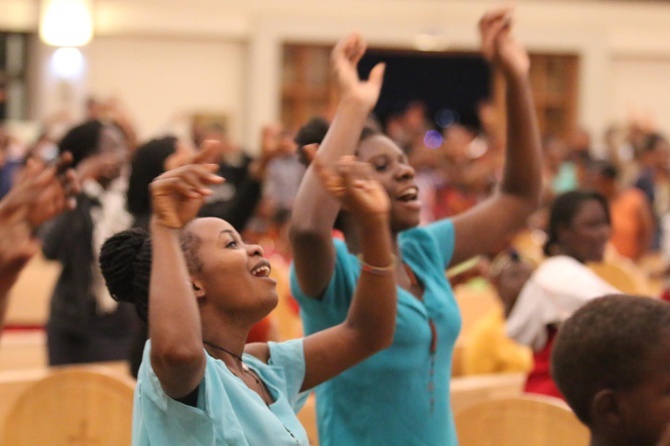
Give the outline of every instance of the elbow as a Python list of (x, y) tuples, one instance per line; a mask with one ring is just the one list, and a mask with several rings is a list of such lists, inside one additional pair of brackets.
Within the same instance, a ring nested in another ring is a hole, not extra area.
[(179, 343), (164, 343), (152, 341), (151, 352), (151, 362), (154, 370), (165, 369), (184, 368), (197, 365), (201, 362), (204, 357), (203, 349), (195, 346), (190, 347)]
[(358, 344), (364, 352), (364, 356), (370, 356), (388, 348), (393, 344), (395, 329), (395, 318), (393, 326), (380, 328), (375, 329), (373, 333), (358, 333)]
[(305, 223), (295, 222), (291, 222), (289, 229), (289, 238), (290, 242), (293, 247), (300, 246), (314, 246), (314, 243), (324, 240), (324, 232), (312, 227)]

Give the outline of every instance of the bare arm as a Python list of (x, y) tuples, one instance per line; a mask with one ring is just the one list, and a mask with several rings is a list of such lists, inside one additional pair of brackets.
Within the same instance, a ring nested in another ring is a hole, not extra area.
[(34, 160), (30, 160), (15, 186), (0, 203), (0, 332), (1, 332), (8, 302), (9, 293), (20, 273), (29, 261), (40, 249), (40, 244), (34, 234), (38, 226), (74, 205), (72, 196), (78, 192), (79, 186), (73, 171), (67, 168), (72, 159), (69, 154), (63, 154), (55, 165), (47, 166)]
[[(349, 157), (338, 163), (339, 175), (331, 176), (332, 171), (320, 167), (320, 162), (316, 159), (315, 168), (331, 192), (341, 199), (346, 209), (354, 214), (360, 229), (363, 266), (347, 317), (343, 323), (305, 338), (304, 347), (306, 370), (302, 389), (307, 390), (335, 376), (391, 344), (395, 327), (396, 305), (395, 264), (393, 256), (388, 212), (390, 204), (387, 194), (378, 182), (371, 180), (371, 168), (368, 164), (355, 162)], [(366, 264), (382, 268), (371, 270)]]
[(191, 287), (191, 280), (179, 242), (179, 230), (197, 215), (206, 195), (212, 192), (207, 187), (223, 180), (212, 173), (219, 167), (215, 164), (196, 164), (181, 167), (164, 173), (152, 182), (151, 187), (153, 213), (151, 225), (152, 249), (152, 262), (149, 295), (149, 335), (152, 342), (150, 359), (152, 367), (166, 394), (176, 399), (186, 396), (198, 386), (204, 375), (206, 360), (202, 342), (201, 325), (196, 298)]
[[(305, 173), (296, 197), (289, 231), (291, 243), (293, 249), (296, 275), (301, 288), (308, 296), (320, 297), (330, 280), (334, 267), (335, 255), (330, 233), (340, 208), (339, 202), (328, 194), (317, 177), (312, 166)], [(367, 116), (377, 101), (382, 82), (384, 66), (380, 64), (373, 69), (367, 82), (359, 80), (356, 67), (365, 50), (365, 45), (358, 36), (352, 35), (337, 44), (332, 53), (331, 62), (337, 77), (342, 96), (334, 119), (318, 151), (323, 162), (327, 165), (334, 164), (342, 155), (354, 155)]]
[(452, 264), (456, 264), (473, 256), (487, 251), (502, 239), (523, 227), (527, 218), (539, 204), (541, 189), (541, 146), (529, 79), (529, 59), (525, 50), (511, 35), (509, 10), (500, 10), (485, 15), (480, 22), (484, 53), (491, 62), (502, 70), (506, 83), (507, 127), (507, 138), (508, 144), (505, 163), (504, 175), (498, 191), (489, 199), (454, 219), (455, 230), (457, 235)]

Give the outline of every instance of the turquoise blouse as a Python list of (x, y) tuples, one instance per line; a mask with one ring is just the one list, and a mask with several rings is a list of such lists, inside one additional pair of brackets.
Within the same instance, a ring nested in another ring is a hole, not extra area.
[[(398, 306), (396, 331), (392, 346), (316, 388), (319, 441), (322, 446), (371, 446), (386, 445), (449, 446), (457, 444), (450, 404), (449, 391), (453, 348), (461, 326), (460, 313), (450, 285), (445, 277), (445, 270), (451, 259), (454, 247), (454, 228), (451, 220), (443, 220), (433, 224), (404, 231), (398, 238), (403, 261), (411, 268), (424, 287), (423, 301), (418, 299), (403, 289), (398, 288)], [(356, 257), (349, 253), (344, 242), (335, 239), (336, 263), (331, 281), (323, 297), (319, 300), (308, 297), (301, 291), (293, 267), (291, 271), (291, 289), (300, 304), (306, 335), (341, 323), (345, 319), (360, 272), (360, 266)]]

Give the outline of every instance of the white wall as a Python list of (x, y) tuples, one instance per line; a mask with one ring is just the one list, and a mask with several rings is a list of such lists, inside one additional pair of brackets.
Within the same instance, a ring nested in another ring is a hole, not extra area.
[(612, 106), (608, 115), (609, 120), (620, 122), (632, 116), (651, 117), (659, 128), (666, 132), (670, 131), (670, 58), (615, 57), (612, 63)]
[(144, 37), (101, 37), (96, 39), (85, 49), (89, 65), (88, 90), (96, 97), (118, 97), (131, 112), (141, 138), (146, 138), (166, 129), (169, 123), (179, 117), (197, 112), (224, 114), (230, 117), (229, 128), (232, 137), (238, 140), (242, 137), (242, 119), (244, 115), (244, 98), (246, 51), (243, 43), (226, 41)]
[[(96, 39), (89, 49), (91, 68), (86, 80), (90, 88), (102, 92), (124, 91), (124, 98), (134, 107), (144, 134), (151, 132), (175, 109), (223, 106), (241, 120), (232, 127), (246, 146), (253, 146), (260, 125), (279, 116), (279, 90), (281, 45), (285, 40), (330, 43), (351, 30), (358, 30), (374, 45), (410, 48), (417, 33), (440, 32), (453, 49), (473, 50), (477, 47), (476, 22), (482, 12), (503, 1), (474, 0), (252, 0), (95, 0)], [(574, 52), (581, 56), (579, 107), (579, 121), (598, 135), (603, 131), (611, 119), (622, 117), (629, 98), (638, 98), (643, 106), (660, 114), (669, 116), (665, 92), (670, 90), (670, 77), (665, 75), (670, 53), (670, 5), (658, 2), (517, 0), (516, 23), (519, 36), (532, 50)], [(36, 31), (37, 0), (0, 0), (0, 29)], [(183, 85), (189, 82), (196, 82), (191, 94), (178, 89), (171, 97), (157, 94), (158, 90)], [(206, 69), (204, 74), (177, 64), (183, 58)], [(171, 66), (177, 75), (169, 77), (164, 66)], [(111, 70), (120, 63), (126, 68)]]

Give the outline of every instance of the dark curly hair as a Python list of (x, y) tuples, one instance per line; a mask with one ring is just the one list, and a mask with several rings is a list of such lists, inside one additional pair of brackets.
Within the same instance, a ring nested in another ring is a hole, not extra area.
[(653, 349), (658, 348), (661, 337), (670, 335), (670, 331), (662, 333), (670, 328), (670, 304), (658, 299), (624, 295), (610, 295), (593, 300), (574, 313), (561, 327), (553, 345), (551, 359), (551, 375), (570, 406), (581, 421), (588, 425), (592, 422), (590, 409), (594, 396), (603, 389), (626, 390), (639, 385)]
[[(149, 291), (152, 255), (152, 248), (151, 239), (147, 231), (138, 228), (134, 228), (119, 233), (106, 240), (102, 247), (99, 260), (102, 273), (111, 296), (117, 301), (132, 303), (135, 307), (137, 314), (146, 323), (148, 319)], [(189, 272), (198, 272), (203, 268), (198, 255), (201, 239), (189, 230), (183, 230), (180, 235), (180, 241)]]

